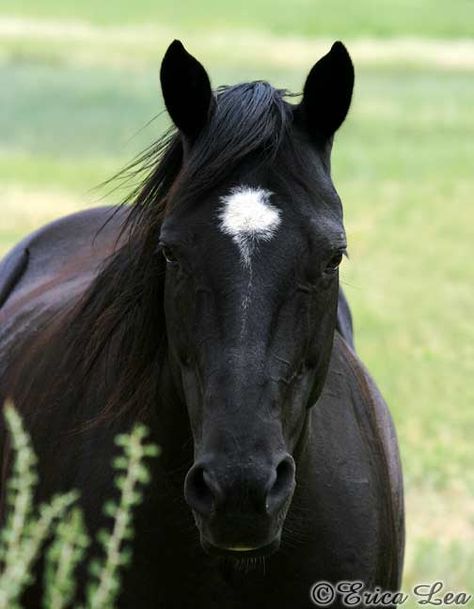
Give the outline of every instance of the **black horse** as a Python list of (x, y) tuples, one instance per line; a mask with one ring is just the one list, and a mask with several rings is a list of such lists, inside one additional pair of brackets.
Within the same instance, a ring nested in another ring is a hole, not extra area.
[[(165, 105), (177, 129), (141, 157), (147, 174), (129, 206), (94, 209), (58, 220), (26, 238), (0, 264), (0, 399), (12, 397), (30, 430), (40, 463), (39, 501), (62, 489), (78, 488), (90, 531), (105, 525), (100, 506), (113, 492), (110, 463), (114, 450), (113, 437), (139, 419), (147, 422), (163, 453), (154, 466), (153, 483), (137, 515), (132, 564), (126, 573), (119, 606), (136, 609), (233, 609), (293, 609), (313, 606), (309, 590), (316, 581), (361, 580), (367, 588), (397, 589), (400, 583), (404, 546), (402, 480), (395, 432), (386, 405), (353, 349), (351, 315), (338, 283), (338, 267), (346, 251), (341, 202), (330, 178), (330, 153), (334, 135), (349, 111), (354, 79), (353, 65), (344, 46), (339, 42), (310, 70), (299, 105), (288, 103), (286, 93), (260, 81), (212, 90), (205, 68), (176, 41), (168, 48), (160, 72)], [(7, 436), (2, 430), (3, 483), (11, 456)], [(27, 606), (39, 607), (39, 591), (31, 591)]]

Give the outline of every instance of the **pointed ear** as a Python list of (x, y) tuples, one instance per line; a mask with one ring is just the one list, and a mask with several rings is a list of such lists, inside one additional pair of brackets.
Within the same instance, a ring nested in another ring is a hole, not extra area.
[(331, 139), (335, 132), (342, 125), (350, 106), (354, 82), (354, 68), (348, 52), (342, 42), (335, 42), (330, 51), (313, 66), (306, 80), (303, 93), (303, 100), (296, 109), (295, 119), (309, 134), (317, 143), (324, 145)]
[(169, 47), (161, 63), (160, 77), (163, 96), (168, 113), (176, 126), (188, 140), (194, 140), (208, 120), (213, 104), (213, 97), (209, 77), (204, 67), (191, 55), (185, 49), (180, 41), (176, 40)]

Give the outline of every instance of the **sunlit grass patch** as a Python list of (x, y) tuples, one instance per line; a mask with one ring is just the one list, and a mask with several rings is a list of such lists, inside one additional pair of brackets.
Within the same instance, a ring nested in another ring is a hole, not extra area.
[[(227, 24), (213, 29), (207, 28), (205, 36), (199, 28), (180, 25), (173, 26), (163, 21), (150, 22), (145, 25), (101, 25), (75, 20), (39, 20), (0, 16), (0, 60), (7, 62), (23, 62), (34, 61), (54, 65), (90, 66), (139, 70), (156, 66), (170, 41), (178, 37), (206, 63), (224, 67), (252, 65), (266, 68), (298, 70), (306, 66), (328, 50), (334, 40), (341, 37), (340, 32), (313, 35), (292, 33), (282, 37), (254, 24), (238, 28)], [(408, 70), (431, 67), (440, 70), (472, 70), (474, 66), (474, 42), (471, 37), (452, 40), (448, 39), (411, 37), (405, 31), (397, 38), (383, 38), (373, 35), (363, 38), (347, 34), (343, 38), (357, 66), (402, 66)]]
[(68, 193), (56, 191), (32, 191), (19, 187), (13, 187), (6, 189), (0, 189), (2, 221), (0, 232), (0, 257), (26, 233), (30, 232), (42, 225), (55, 219), (59, 216), (68, 214), (90, 206), (90, 200), (77, 198)]
[(16, 16), (39, 18), (80, 19), (97, 24), (165, 24), (172, 28), (183, 28), (194, 29), (202, 35), (210, 31), (230, 28), (253, 28), (268, 31), (280, 36), (291, 34), (314, 36), (392, 37), (397, 35), (429, 37), (472, 37), (472, 24), (474, 20), (474, 8), (470, 0), (452, 0), (448, 4), (437, 0), (418, 0), (415, 4), (410, 0), (379, 0), (375, 3), (371, 0), (358, 0), (354, 3), (343, 0), (259, 0), (251, 5), (247, 3), (223, 3), (216, 0), (189, 0), (179, 3), (168, 2), (164, 0), (137, 0), (133, 2), (126, 0), (99, 3), (94, 0), (40, 0), (3, 0), (2, 9), (5, 14)]
[[(451, 488), (445, 492), (433, 491), (428, 484), (409, 488), (406, 497), (407, 519), (407, 545), (403, 586), (403, 590), (408, 592), (417, 584), (434, 582), (438, 580), (445, 582), (446, 587), (452, 590), (474, 592), (474, 573), (472, 569), (474, 562), (474, 496), (456, 484), (456, 479), (453, 478)], [(414, 607), (416, 603), (410, 602), (407, 606)]]

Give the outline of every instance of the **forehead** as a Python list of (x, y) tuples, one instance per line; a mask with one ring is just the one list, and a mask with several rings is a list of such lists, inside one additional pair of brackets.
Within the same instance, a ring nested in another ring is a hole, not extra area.
[(247, 262), (250, 251), (265, 243), (271, 242), (275, 243), (292, 242), (296, 245), (299, 240), (311, 240), (338, 241), (344, 238), (340, 201), (331, 183), (324, 184), (311, 192), (296, 183), (287, 183), (283, 180), (270, 180), (264, 175), (263, 179), (247, 178), (221, 187), (219, 191), (208, 195), (201, 200), (189, 201), (182, 205), (177, 205), (166, 218), (161, 233), (162, 239), (169, 241), (194, 242), (201, 241), (209, 243), (215, 238), (225, 243), (233, 242), (238, 248), (243, 262)]

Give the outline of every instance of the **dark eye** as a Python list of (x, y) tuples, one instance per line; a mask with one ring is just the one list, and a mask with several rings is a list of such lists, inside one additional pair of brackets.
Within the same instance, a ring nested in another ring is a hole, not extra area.
[(162, 253), (167, 263), (172, 265), (176, 265), (178, 262), (178, 260), (176, 255), (171, 247), (164, 244), (161, 248)]
[(326, 267), (325, 272), (329, 274), (334, 273), (336, 272), (340, 264), (341, 264), (344, 252), (340, 251), (336, 253), (335, 253), (328, 262)]

